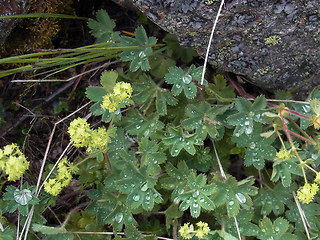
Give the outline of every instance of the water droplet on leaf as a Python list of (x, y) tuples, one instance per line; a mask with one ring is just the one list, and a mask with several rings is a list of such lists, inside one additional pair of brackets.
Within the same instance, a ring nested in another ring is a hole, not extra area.
[(146, 57), (146, 53), (145, 55), (144, 51), (142, 51), (139, 53), (139, 57), (142, 58)]
[(145, 191), (143, 192), (147, 191), (148, 187), (148, 183), (144, 183), (141, 187), (141, 191)]
[(117, 223), (121, 223), (121, 222), (123, 219), (123, 214), (121, 213), (117, 213), (114, 219)]
[(185, 75), (182, 79), (185, 84), (189, 84), (192, 80), (192, 76), (188, 74), (189, 75)]
[(194, 198), (198, 197), (200, 193), (198, 192), (200, 191), (197, 191), (192, 194), (192, 195)]
[(251, 127), (250, 128), (246, 128), (245, 132), (246, 132), (247, 135), (251, 134), (253, 130)]
[(237, 192), (236, 197), (240, 203), (245, 203), (246, 202), (246, 198), (242, 193), (238, 193)]
[(138, 195), (134, 195), (133, 198), (134, 201), (139, 201), (140, 200), (140, 196)]

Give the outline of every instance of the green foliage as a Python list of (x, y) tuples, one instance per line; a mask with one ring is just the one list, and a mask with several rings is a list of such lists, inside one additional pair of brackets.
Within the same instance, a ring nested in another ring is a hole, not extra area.
[(26, 183), (25, 183), (22, 188), (21, 190), (11, 185), (10, 185), (6, 187), (6, 191), (3, 196), (3, 200), (5, 200), (3, 207), (4, 207), (3, 211), (12, 213), (18, 209), (21, 214), (25, 216), (27, 215), (30, 209), (30, 206), (38, 203), (40, 201), (34, 196), (35, 191), (35, 187), (34, 186), (28, 187)]
[[(72, 131), (80, 146), (84, 147), (70, 154), (71, 162), (67, 162), (64, 170), (52, 164), (44, 166), (45, 172), (49, 176), (51, 168), (57, 179), (72, 168), (78, 175), (68, 175), (72, 180), (70, 186), (52, 197), (40, 189), (48, 180), (45, 175), (38, 180), (33, 171), (26, 172), (23, 179), (26, 184), (15, 185), (6, 182), (0, 205), (1, 214), (6, 217), (18, 210), (20, 223), (31, 227), (28, 239), (118, 239), (151, 240), (159, 238), (162, 234), (172, 238), (177, 234), (177, 239), (208, 239), (212, 240), (257, 239), (265, 240), (288, 239), (316, 239), (320, 237), (319, 207), (317, 194), (320, 182), (319, 132), (320, 124), (320, 93), (317, 89), (311, 92), (305, 102), (294, 101), (286, 102), (292, 96), (280, 91), (275, 95), (282, 100), (267, 100), (263, 95), (252, 99), (236, 97), (234, 89), (221, 74), (211, 76), (207, 73), (206, 78), (212, 80), (200, 86), (203, 68), (190, 63), (195, 55), (193, 50), (181, 48), (172, 36), (168, 35), (164, 40), (167, 46), (154, 52), (158, 40), (153, 37), (149, 37), (143, 27), (138, 27), (132, 37), (121, 36), (119, 32), (114, 32), (115, 22), (102, 10), (97, 13), (97, 20), (89, 20), (88, 24), (100, 44), (109, 43), (124, 63), (115, 70), (102, 72), (99, 85), (86, 87), (86, 96), (91, 102), (89, 121), (94, 121), (91, 125), (83, 119), (76, 119), (80, 126)], [(15, 232), (11, 226), (5, 223), (4, 231), (0, 233), (0, 239), (16, 239)], [(88, 138), (88, 132), (93, 143), (103, 142), (103, 146), (90, 151), (84, 143)], [(0, 150), (0, 158), (16, 159), (17, 151), (9, 154), (5, 148)], [(0, 166), (3, 172), (9, 168), (13, 173), (16, 169), (16, 163), (8, 166)], [(68, 210), (69, 205), (78, 207)], [(100, 60), (110, 59), (105, 55)], [(60, 207), (61, 202), (68, 202)], [(116, 95), (119, 101), (115, 103)]]
[(122, 37), (121, 40), (121, 45), (126, 47), (131, 46), (141, 46), (142, 48), (140, 49), (123, 51), (120, 55), (121, 60), (126, 61), (131, 61), (130, 66), (130, 70), (134, 72), (136, 72), (140, 67), (142, 71), (146, 71), (150, 69), (151, 68), (149, 62), (148, 57), (150, 57), (153, 53), (151, 46), (156, 44), (157, 40), (156, 38), (152, 37), (149, 38), (146, 33), (146, 32), (143, 27), (138, 27), (135, 32), (135, 38), (127, 37)]
[(89, 19), (88, 21), (88, 25), (91, 30), (91, 34), (96, 38), (99, 43), (104, 42), (112, 41), (116, 41), (120, 39), (120, 35), (119, 37), (120, 32), (115, 32), (112, 30), (116, 27), (115, 21), (111, 19), (107, 13), (103, 10), (99, 10), (96, 14), (96, 19), (98, 20)]
[(286, 240), (293, 239), (298, 239), (292, 234), (288, 233), (289, 227), (289, 222), (286, 220), (282, 218), (277, 218), (273, 223), (268, 217), (262, 219), (259, 223), (260, 230), (259, 231), (258, 238), (264, 240), (273, 239), (278, 240), (282, 239)]
[(228, 176), (226, 181), (223, 181), (217, 174), (214, 179), (214, 185), (217, 189), (218, 193), (213, 200), (216, 205), (225, 205), (227, 210), (228, 217), (233, 217), (237, 215), (240, 209), (240, 206), (244, 208), (249, 210), (252, 205), (252, 200), (250, 195), (257, 195), (257, 188), (253, 186), (254, 180), (253, 178), (248, 178), (241, 181), (237, 182), (235, 178), (231, 176)]
[(173, 85), (171, 91), (175, 97), (176, 96), (179, 95), (182, 91), (183, 90), (186, 97), (190, 99), (194, 98), (196, 96), (197, 92), (197, 88), (194, 82), (192, 81), (196, 81), (200, 82), (203, 68), (201, 67), (196, 68), (193, 64), (192, 64), (185, 74), (184, 70), (178, 67), (169, 67), (168, 72), (165, 76), (165, 81), (168, 83)]

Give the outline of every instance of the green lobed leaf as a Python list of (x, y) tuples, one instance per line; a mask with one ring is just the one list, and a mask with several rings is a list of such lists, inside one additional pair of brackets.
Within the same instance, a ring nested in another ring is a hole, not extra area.
[(178, 162), (177, 167), (174, 167), (170, 162), (166, 164), (165, 169), (167, 176), (161, 178), (160, 181), (162, 188), (170, 190), (174, 190), (172, 194), (172, 199), (174, 199), (180, 194), (181, 190), (187, 183), (187, 178), (192, 172), (192, 170), (188, 168), (188, 167), (185, 161), (180, 161), (182, 162)]
[(160, 87), (146, 75), (139, 76), (139, 81), (133, 85), (134, 92), (137, 93), (133, 97), (134, 101), (140, 105), (140, 109), (145, 113), (155, 104), (157, 113), (160, 115), (167, 115), (167, 105), (175, 106), (178, 102), (177, 99), (173, 97), (171, 93), (166, 89)]
[(159, 192), (155, 188), (157, 180), (149, 176), (147, 172), (147, 168), (143, 167), (138, 169), (135, 165), (128, 163), (124, 167), (120, 175), (120, 179), (116, 183), (118, 190), (123, 193), (128, 195), (127, 202), (131, 209), (135, 209), (141, 206), (144, 210), (151, 211), (153, 208), (155, 203), (161, 203), (163, 200)]
[(244, 134), (240, 136), (235, 136), (235, 135), (231, 138), (233, 142), (237, 143), (238, 147), (247, 147), (245, 157), (245, 166), (249, 166), (253, 165), (256, 169), (262, 169), (265, 163), (265, 159), (269, 159), (269, 160), (273, 159), (276, 155), (276, 149), (271, 145), (274, 140), (273, 138), (265, 138), (260, 136), (262, 129), (261, 124), (255, 124), (253, 131), (250, 135)]
[(168, 70), (168, 68), (172, 67), (176, 65), (176, 61), (170, 58), (160, 55), (154, 55), (149, 58), (150, 60), (150, 64), (151, 68), (150, 73), (151, 73), (153, 77), (158, 78), (164, 78), (164, 77)]
[(217, 99), (218, 101), (225, 102), (225, 99), (228, 98), (235, 98), (234, 88), (231, 85), (227, 86), (227, 81), (223, 75), (219, 74), (218, 74), (214, 76), (214, 83), (210, 83), (206, 89), (210, 97), (213, 94)]
[(166, 155), (162, 152), (158, 151), (159, 147), (156, 141), (149, 141), (148, 138), (143, 137), (145, 138), (142, 138), (139, 144), (139, 151), (141, 155), (141, 166), (146, 166), (147, 168), (147, 172), (151, 175), (155, 175), (160, 173), (162, 168), (158, 165), (164, 163), (166, 160)]
[(166, 42), (168, 47), (166, 52), (167, 52), (168, 55), (172, 56), (177, 59), (181, 59), (184, 63), (189, 63), (194, 59), (192, 58), (198, 55), (196, 51), (194, 49), (190, 48), (186, 48), (181, 46), (178, 41), (176, 36), (172, 34), (167, 34), (163, 40), (165, 42)]
[(281, 183), (277, 183), (277, 184), (273, 189), (263, 188), (260, 189), (258, 194), (254, 199), (256, 206), (260, 206), (262, 207), (260, 213), (264, 216), (269, 215), (273, 210), (273, 213), (277, 216), (283, 213), (285, 209), (285, 203), (289, 202), (292, 197), (291, 190), (293, 189), (289, 188), (285, 188)]
[(148, 38), (146, 33), (143, 27), (140, 26), (136, 29), (135, 34), (135, 38), (126, 37), (122, 37), (121, 40), (121, 46), (140, 46), (141, 48), (130, 50), (123, 51), (120, 55), (121, 60), (124, 61), (131, 61), (130, 66), (130, 71), (135, 72), (139, 69), (141, 68), (141, 70), (146, 71), (150, 70), (150, 66), (148, 58), (149, 57), (153, 54), (152, 48), (149, 46), (155, 45), (157, 41), (157, 39), (153, 37)]
[(239, 211), (241, 206), (246, 209), (250, 209), (252, 205), (252, 200), (250, 196), (256, 195), (258, 191), (256, 187), (252, 186), (254, 183), (254, 179), (250, 177), (239, 182), (237, 182), (235, 178), (229, 175), (225, 181), (219, 176), (216, 173), (213, 180), (213, 185), (217, 190), (217, 194), (214, 196), (213, 201), (217, 206), (222, 205), (226, 205), (228, 217), (233, 217), (237, 215)]
[(222, 129), (224, 128), (220, 121), (217, 121), (216, 118), (219, 115), (223, 114), (230, 106), (217, 107), (215, 108), (211, 107), (209, 103), (205, 102), (199, 102), (197, 103), (188, 105), (186, 109), (186, 115), (188, 118), (183, 121), (182, 124), (185, 129), (190, 131), (192, 130), (196, 130), (196, 132), (201, 138), (203, 141), (208, 135), (213, 139), (217, 139), (221, 137), (220, 134)]
[(97, 214), (97, 221), (101, 223), (108, 224), (113, 224), (113, 228), (117, 231), (121, 230), (124, 224), (132, 224), (136, 225), (137, 224), (135, 220), (132, 215), (132, 212), (127, 203), (127, 195), (121, 194), (115, 194), (109, 191), (106, 187), (101, 184), (99, 184), (97, 188), (89, 191), (88, 196), (91, 200), (93, 200), (91, 204), (86, 209), (89, 214)]
[[(108, 93), (104, 88), (95, 86), (91, 86), (86, 89), (86, 97), (95, 102), (99, 102), (99, 105), (101, 105), (103, 98), (107, 93), (108, 95)], [(104, 113), (104, 110), (103, 111)]]
[(206, 184), (207, 180), (206, 176), (202, 174), (196, 176), (195, 172), (191, 172), (187, 179), (187, 184), (182, 188), (178, 190), (179, 194), (174, 200), (174, 202), (181, 202), (179, 206), (180, 210), (184, 211), (190, 208), (190, 212), (192, 217), (196, 218), (200, 216), (201, 209), (210, 210), (214, 210), (215, 206), (214, 202), (209, 197), (216, 191), (214, 185)]
[[(197, 88), (194, 82), (192, 81), (196, 81), (200, 82), (201, 81), (202, 71), (203, 67), (199, 67), (197, 68), (193, 65), (192, 64), (185, 74), (184, 70), (178, 67), (171, 67), (167, 70), (169, 71), (165, 76), (165, 81), (168, 83), (173, 85), (171, 91), (175, 97), (176, 96), (179, 95), (182, 91), (183, 90), (185, 95), (188, 99), (192, 99), (196, 96), (197, 92)], [(204, 83), (207, 84), (207, 82)]]
[[(291, 175), (295, 175), (302, 176), (303, 174), (300, 166), (298, 165), (300, 164), (299, 159), (295, 156), (290, 158), (290, 159), (286, 161), (282, 161), (281, 159), (275, 161), (273, 165), (273, 169), (271, 177), (271, 181), (275, 182), (281, 179), (281, 181), (284, 187), (290, 187), (291, 185), (292, 179)], [(300, 157), (302, 157), (301, 155), (300, 153)]]
[(203, 145), (203, 141), (196, 135), (198, 134), (191, 134), (183, 132), (182, 128), (175, 128), (170, 126), (167, 130), (167, 133), (165, 137), (162, 142), (166, 145), (170, 146), (170, 154), (174, 157), (178, 155), (182, 149), (184, 149), (190, 154), (195, 156), (196, 150), (194, 146), (195, 145)]
[(118, 32), (114, 32), (113, 30), (115, 26), (115, 22), (111, 19), (105, 10), (99, 10), (96, 14), (96, 19), (98, 20), (89, 19), (88, 21), (88, 25), (91, 30), (91, 34), (96, 38), (99, 43), (104, 42), (112, 41), (116, 41), (120, 39), (120, 33)]
[[(310, 231), (314, 231), (318, 232), (318, 236), (320, 236), (319, 227), (319, 219), (320, 211), (318, 203), (312, 203), (306, 204), (300, 203), (300, 206), (305, 216), (308, 221), (308, 225), (310, 226)], [(289, 208), (285, 213), (286, 218), (291, 222), (295, 224), (295, 228), (304, 232), (305, 234), (305, 231), (301, 217), (300, 213), (296, 204), (294, 201), (289, 201), (291, 202), (286, 202), (287, 207)]]
[(143, 116), (138, 110), (134, 109), (129, 109), (126, 114), (126, 118), (119, 125), (123, 125), (130, 135), (135, 136), (136, 136), (140, 139), (143, 137), (148, 137), (152, 138), (152, 137), (156, 136), (157, 131), (162, 130), (164, 126), (164, 125), (159, 119), (159, 115), (155, 113), (148, 116)]
[(251, 135), (254, 129), (254, 122), (266, 123), (266, 119), (263, 115), (267, 103), (265, 97), (263, 96), (258, 96), (253, 104), (248, 100), (243, 98), (237, 98), (235, 101), (236, 108), (239, 112), (228, 117), (228, 123), (234, 126), (235, 126), (234, 135), (235, 137), (239, 137), (244, 133), (247, 135)]
[(148, 233), (148, 236), (146, 236), (141, 233), (132, 225), (127, 225), (124, 232), (126, 237), (124, 238), (121, 237), (121, 239), (132, 240), (156, 240), (159, 239), (155, 236), (150, 236)]
[[(241, 235), (250, 236), (257, 236), (259, 229), (259, 227), (255, 224), (251, 222), (253, 217), (254, 217), (254, 211), (247, 210), (245, 209), (241, 209), (236, 217), (238, 225)], [(235, 223), (235, 219), (232, 217), (226, 220), (222, 219), (219, 221), (221, 225), (221, 221), (225, 221), (225, 223), (224, 224), (227, 232), (232, 233), (233, 236), (238, 236), (237, 229), (237, 227)]]
[(118, 77), (118, 73), (114, 71), (104, 71), (101, 76), (100, 79), (101, 79), (100, 81), (103, 88), (104, 89), (109, 93), (112, 93), (113, 91), (114, 86), (116, 85), (116, 81)]
[(16, 238), (16, 233), (15, 229), (12, 228), (14, 227), (8, 226), (4, 228), (4, 231), (0, 231), (0, 240), (15, 240)]
[(259, 222), (259, 224), (260, 230), (258, 236), (259, 239), (264, 240), (274, 239), (275, 240), (289, 239), (296, 240), (297, 238), (293, 235), (287, 232), (289, 229), (289, 225), (288, 221), (283, 218), (279, 217), (272, 223), (270, 219), (266, 217)]

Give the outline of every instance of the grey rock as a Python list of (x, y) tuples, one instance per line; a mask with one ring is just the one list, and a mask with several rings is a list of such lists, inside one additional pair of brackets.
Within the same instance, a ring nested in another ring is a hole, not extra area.
[[(25, 13), (26, 9), (26, 4), (27, 0), (0, 0), (0, 16), (9, 16), (14, 15), (21, 14)], [(15, 26), (20, 20), (21, 19), (16, 19), (10, 18), (12, 19), (1, 19), (0, 22), (0, 45), (2, 45)]]
[[(218, 22), (209, 56), (209, 60), (211, 64), (223, 70), (245, 76), (255, 85), (271, 90), (282, 89), (292, 89), (307, 90), (316, 85), (320, 84), (320, 0), (313, 0), (227, 0)], [(181, 44), (195, 49), (204, 57), (213, 24), (220, 4), (219, 0), (215, 1), (212, 5), (207, 5), (205, 0), (117, 0), (130, 2), (146, 14), (149, 18), (166, 31), (177, 35)]]

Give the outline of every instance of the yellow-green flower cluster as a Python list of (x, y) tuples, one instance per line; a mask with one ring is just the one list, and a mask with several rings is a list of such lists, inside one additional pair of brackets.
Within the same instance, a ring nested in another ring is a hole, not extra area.
[(196, 224), (197, 225), (197, 229), (195, 231), (192, 223), (190, 226), (190, 223), (186, 223), (180, 228), (179, 232), (182, 238), (186, 239), (190, 239), (194, 236), (199, 237), (197, 238), (202, 239), (211, 231), (209, 227), (208, 228), (208, 224), (201, 221)]
[(297, 196), (298, 200), (302, 202), (307, 204), (311, 202), (318, 191), (319, 189), (318, 185), (315, 183), (311, 184), (307, 183), (305, 183), (305, 185), (299, 188), (297, 192)]
[(10, 176), (8, 176), (8, 181), (15, 181), (19, 179), (29, 167), (29, 163), (24, 155), (16, 144), (12, 144), (10, 145), (6, 145), (3, 149), (0, 149), (0, 169)]
[(95, 130), (91, 129), (90, 130), (90, 126), (86, 121), (86, 119), (81, 118), (77, 118), (71, 122), (69, 127), (68, 130), (69, 135), (70, 133), (71, 142), (73, 142), (74, 146), (79, 147), (87, 147), (87, 152), (93, 152), (95, 148), (96, 149), (102, 150), (106, 147), (107, 143), (111, 142), (110, 141), (107, 130), (103, 127), (101, 127)]
[(104, 109), (109, 111), (110, 112), (115, 112), (119, 106), (121, 101), (128, 100), (131, 96), (133, 91), (130, 83), (121, 82), (117, 82), (113, 89), (113, 93), (108, 94), (103, 97), (103, 100), (101, 106)]
[(53, 179), (49, 179), (46, 183), (45, 181), (44, 187), (45, 191), (54, 196), (58, 195), (62, 190), (64, 187), (68, 186), (72, 179), (72, 174), (75, 174), (78, 170), (78, 168), (71, 163), (68, 162), (66, 157), (59, 162), (57, 167), (58, 169), (58, 175)]
[(280, 150), (278, 153), (277, 151), (276, 157), (282, 160), (282, 161), (286, 161), (290, 160), (291, 157), (294, 157), (294, 151), (293, 151), (290, 149), (289, 151), (285, 149)]

